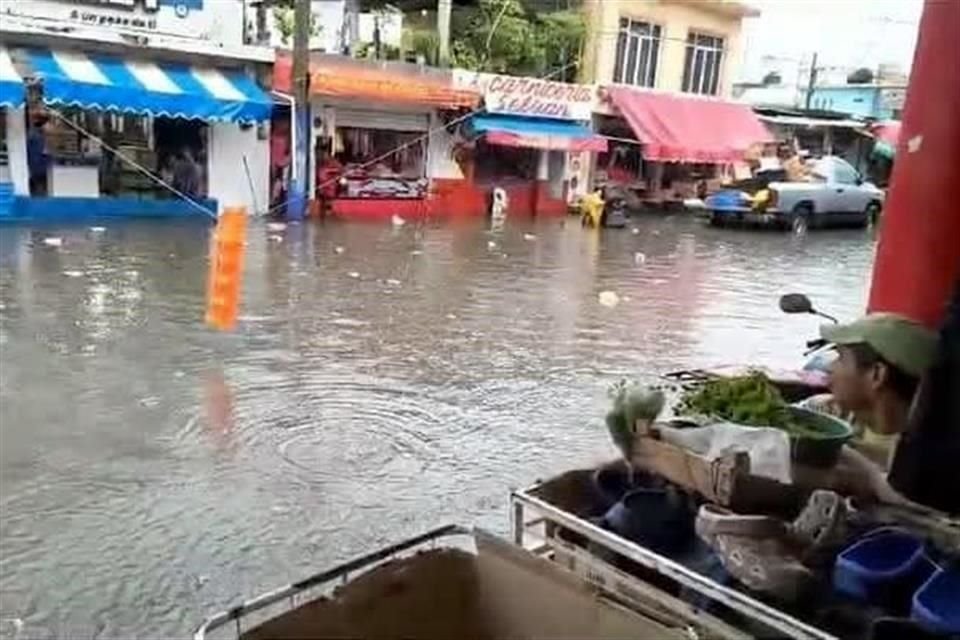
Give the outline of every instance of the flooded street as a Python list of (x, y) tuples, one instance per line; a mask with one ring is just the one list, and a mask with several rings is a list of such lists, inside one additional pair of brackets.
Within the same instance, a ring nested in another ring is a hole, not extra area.
[[(574, 220), (510, 225), (494, 234), (480, 224), (388, 227), (340, 224), (291, 226), (278, 233), (258, 224), (250, 228), (240, 326), (232, 335), (212, 332), (203, 325), (209, 227), (202, 223), (107, 223), (104, 228), (0, 228), (0, 638), (184, 636), (208, 613), (374, 547), (452, 521), (506, 532), (508, 490), (556, 472), (606, 458), (613, 452), (603, 424), (607, 385), (624, 376), (650, 379), (675, 368), (743, 361), (789, 366), (801, 364), (804, 341), (816, 334), (816, 318), (783, 316), (776, 306), (779, 293), (806, 291), (820, 308), (843, 319), (863, 310), (874, 244), (869, 232), (815, 232), (807, 236), (709, 229), (687, 217), (635, 218), (636, 231), (583, 231)], [(597, 302), (600, 291), (616, 292), (620, 304), (609, 308)], [(47, 246), (48, 236), (62, 237), (62, 247)]]

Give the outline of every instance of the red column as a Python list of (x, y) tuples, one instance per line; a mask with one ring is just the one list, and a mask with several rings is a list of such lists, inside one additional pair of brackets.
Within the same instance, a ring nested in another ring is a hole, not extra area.
[(932, 326), (939, 325), (948, 296), (960, 273), (960, 66), (960, 0), (926, 0), (921, 21), (889, 195), (885, 206), (869, 301), (869, 311), (896, 311)]

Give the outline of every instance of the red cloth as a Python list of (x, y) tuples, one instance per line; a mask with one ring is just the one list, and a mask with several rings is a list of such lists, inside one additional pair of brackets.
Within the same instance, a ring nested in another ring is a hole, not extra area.
[(643, 145), (643, 157), (648, 160), (674, 162), (729, 163), (742, 160), (745, 152), (752, 144), (772, 141), (771, 135), (753, 112), (749, 106), (720, 100), (650, 92), (620, 87), (607, 88), (609, 98), (628, 123)]
[(484, 135), (487, 142), (494, 145), (511, 147), (569, 151), (573, 152), (590, 151), (603, 152), (607, 151), (607, 139), (600, 136), (594, 136), (583, 138), (529, 134), (525, 135), (503, 131), (490, 131)]
[(894, 164), (889, 194), (885, 202), (868, 307), (870, 311), (898, 312), (933, 327), (940, 325), (951, 292), (960, 275), (960, 209), (952, 195), (960, 180), (960, 77), (955, 64), (944, 63), (960, 59), (960, 2), (942, 2), (927, 0), (924, 6), (903, 117), (902, 141)]

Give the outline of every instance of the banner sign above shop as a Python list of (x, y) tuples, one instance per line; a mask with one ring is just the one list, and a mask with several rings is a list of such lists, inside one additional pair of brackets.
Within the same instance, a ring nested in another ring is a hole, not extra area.
[(597, 100), (597, 89), (595, 85), (571, 84), (548, 80), (455, 70), (454, 79), (457, 88), (477, 91), (483, 95), (486, 111), (492, 113), (586, 121), (591, 119)]

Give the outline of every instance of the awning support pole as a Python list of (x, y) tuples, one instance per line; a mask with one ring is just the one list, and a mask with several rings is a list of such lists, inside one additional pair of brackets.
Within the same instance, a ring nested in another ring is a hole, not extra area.
[(287, 211), (287, 220), (302, 220), (306, 214), (307, 203), (309, 199), (309, 155), (308, 142), (310, 138), (309, 71), (309, 40), (311, 16), (310, 0), (296, 0), (294, 11), (294, 53), (292, 69), (292, 93), (294, 97), (294, 104), (292, 109), (293, 125), (292, 130), (294, 177), (291, 181)]

